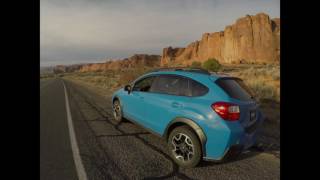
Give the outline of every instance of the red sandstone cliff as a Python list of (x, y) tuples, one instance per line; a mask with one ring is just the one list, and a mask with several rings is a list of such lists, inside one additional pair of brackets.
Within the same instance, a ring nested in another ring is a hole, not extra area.
[(248, 15), (245, 17), (238, 19), (232, 26), (227, 26), (224, 31), (211, 33), (204, 33), (201, 40), (193, 42), (184, 48), (176, 48), (168, 47), (163, 49), (163, 53), (161, 61), (161, 65), (178, 65), (176, 64), (186, 65), (190, 64), (194, 61), (198, 61), (202, 62), (210, 58), (214, 58), (218, 60), (222, 63), (238, 63), (242, 62), (257, 63), (271, 63), (280, 61), (280, 18), (270, 19), (269, 16), (263, 13), (258, 14), (253, 16)]

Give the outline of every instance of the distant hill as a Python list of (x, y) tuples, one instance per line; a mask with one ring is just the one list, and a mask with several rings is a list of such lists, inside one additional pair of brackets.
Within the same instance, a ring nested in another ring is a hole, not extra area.
[(160, 66), (161, 56), (159, 55), (138, 54), (137, 54), (136, 54), (132, 56), (131, 57), (119, 60), (111, 60), (107, 61), (104, 63), (90, 63), (86, 64), (66, 65), (68, 66), (62, 65), (57, 65), (54, 69), (55, 73), (68, 72), (73, 72), (77, 71), (80, 72), (101, 71), (111, 69), (116, 70), (129, 68), (146, 67), (144, 66), (151, 67), (158, 67)]
[(150, 67), (156, 67), (160, 66), (160, 64), (161, 56), (157, 55), (140, 54), (136, 54), (132, 56), (131, 57), (120, 60), (106, 61), (108, 62), (102, 63), (98, 63), (88, 64), (81, 67), (79, 71), (82, 72), (92, 71), (96, 71), (108, 69), (113, 69), (117, 70), (119, 69), (134, 68), (147, 66)]
[(40, 74), (44, 74), (53, 73), (54, 66), (53, 68), (53, 66), (50, 66), (46, 67), (40, 67)]

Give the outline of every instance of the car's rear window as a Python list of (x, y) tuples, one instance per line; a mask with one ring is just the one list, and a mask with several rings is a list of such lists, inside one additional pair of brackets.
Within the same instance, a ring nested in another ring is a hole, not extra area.
[(216, 81), (216, 82), (229, 96), (235, 99), (241, 100), (244, 101), (249, 101), (253, 99), (253, 94), (251, 91), (245, 84), (241, 79), (235, 78), (221, 78)]

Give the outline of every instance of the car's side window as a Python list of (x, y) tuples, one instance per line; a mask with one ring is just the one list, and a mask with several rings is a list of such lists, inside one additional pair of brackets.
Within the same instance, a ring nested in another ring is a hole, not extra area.
[(196, 81), (190, 79), (189, 82), (190, 80), (190, 88), (192, 96), (201, 96), (207, 93), (209, 90), (208, 88), (200, 83), (199, 83)]
[(188, 80), (189, 79), (178, 76), (172, 75), (159, 75), (155, 80), (155, 81), (150, 90), (150, 92), (161, 93), (173, 95), (184, 96), (189, 96), (192, 94), (190, 93)]
[(138, 81), (139, 82), (136, 82), (133, 88), (133, 91), (138, 91), (147, 92), (149, 91), (151, 87), (153, 82), (154, 82), (155, 77), (154, 76), (150, 76)]

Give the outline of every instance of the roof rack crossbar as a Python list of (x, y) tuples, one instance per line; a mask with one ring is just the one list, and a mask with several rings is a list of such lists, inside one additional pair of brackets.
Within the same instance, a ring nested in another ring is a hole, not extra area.
[(160, 68), (153, 70), (149, 71), (152, 72), (167, 71), (181, 71), (192, 72), (206, 74), (210, 75), (210, 72), (202, 68), (198, 68), (186, 67), (163, 67), (165, 68)]

